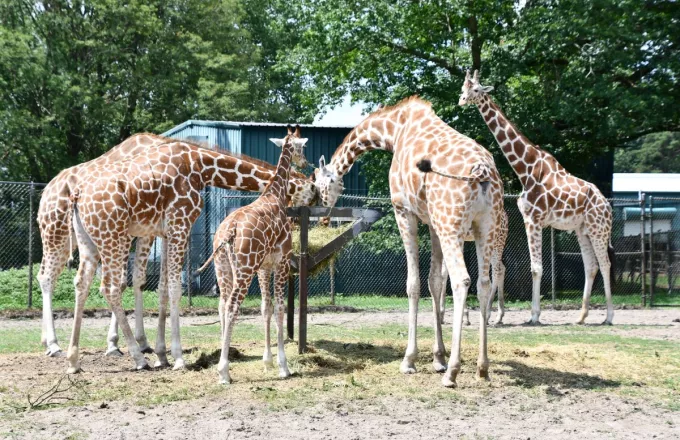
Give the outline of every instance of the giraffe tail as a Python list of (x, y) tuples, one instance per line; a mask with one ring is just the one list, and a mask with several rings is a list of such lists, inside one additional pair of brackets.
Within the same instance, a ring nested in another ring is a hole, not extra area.
[(616, 256), (615, 251), (613, 247), (610, 242), (607, 251), (610, 262), (610, 286), (613, 288), (615, 284), (616, 278)]
[(416, 166), (421, 172), (426, 173), (431, 172), (438, 175), (449, 178), (469, 182), (489, 183), (490, 178), (490, 170), (488, 166), (484, 164), (478, 164), (473, 167), (470, 176), (453, 175), (437, 170), (433, 168), (431, 160), (427, 159), (422, 159), (417, 162)]
[(69, 231), (69, 257), (67, 261), (67, 267), (70, 271), (73, 267), (74, 259), (73, 254), (75, 250), (74, 245), (74, 234), (75, 232), (73, 228), (73, 218), (77, 209), (77, 202), (80, 194), (78, 189), (76, 189), (69, 195), (69, 213), (70, 213), (68, 229)]
[(209, 265), (214, 259), (219, 251), (226, 245), (231, 243), (235, 234), (233, 230), (232, 230), (213, 252), (206, 262), (198, 269), (193, 273), (193, 276), (197, 276), (201, 274)]

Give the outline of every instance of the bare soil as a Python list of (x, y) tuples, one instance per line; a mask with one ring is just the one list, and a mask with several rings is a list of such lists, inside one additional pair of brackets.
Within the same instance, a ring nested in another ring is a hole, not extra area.
[[(364, 400), (357, 396), (337, 401), (324, 401), (299, 409), (277, 409), (251, 397), (247, 387), (267, 386), (254, 379), (244, 379), (226, 391), (177, 402), (138, 406), (121, 399), (82, 406), (65, 406), (14, 413), (8, 410), (0, 416), (0, 437), (42, 439), (231, 439), (250, 438), (289, 439), (422, 439), (437, 438), (570, 439), (578, 437), (592, 439), (680, 439), (680, 412), (658, 406), (643, 399), (581, 389), (560, 389), (545, 385), (526, 392), (515, 387), (463, 385), (462, 389), (451, 391), (451, 398), (433, 405), (415, 398), (396, 398), (389, 395)], [(108, 384), (133, 383), (150, 390), (177, 385), (178, 373), (168, 370), (136, 372), (130, 371), (130, 358), (104, 358), (102, 350), (83, 350), (85, 373), (79, 377), (89, 382)], [(616, 310), (614, 325), (605, 331), (650, 339), (678, 341), (680, 337), (680, 309)], [(11, 388), (26, 390), (63, 372), (65, 360), (45, 357), (38, 353), (0, 355), (0, 395)], [(310, 314), (310, 325), (359, 327), (393, 323), (404, 325), (408, 314), (402, 312), (373, 312), (369, 313)], [(547, 326), (571, 325), (578, 317), (578, 311), (546, 311), (540, 317)], [(507, 331), (521, 331), (530, 314), (527, 310), (507, 312), (505, 319)], [(38, 320), (6, 320), (0, 320), (0, 328), (34, 328), (40, 324)], [(183, 326), (206, 324), (217, 320), (216, 316), (183, 317)], [(594, 324), (604, 321), (604, 310), (593, 310), (587, 321)], [(431, 310), (420, 310), (419, 325), (431, 325)], [(84, 325), (105, 325), (107, 318), (86, 318)], [(56, 321), (59, 327), (71, 327), (70, 318)], [(244, 316), (241, 321), (259, 323), (258, 316)], [(183, 376), (188, 382), (199, 372), (187, 372)], [(478, 323), (477, 313), (470, 313), (474, 326)], [(155, 318), (147, 318), (147, 326), (155, 326)], [(211, 379), (215, 375), (211, 364)], [(443, 392), (440, 387), (431, 392)], [(451, 323), (450, 313), (445, 322)]]

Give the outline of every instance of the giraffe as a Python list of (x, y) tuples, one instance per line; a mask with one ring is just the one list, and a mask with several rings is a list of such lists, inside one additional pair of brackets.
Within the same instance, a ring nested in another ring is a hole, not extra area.
[[(320, 158), (320, 168), (315, 171), (315, 181), (323, 204), (328, 207), (333, 206), (343, 189), (342, 178), (350, 169), (358, 156), (364, 152), (377, 149), (393, 152), (389, 178), (391, 199), (407, 258), (407, 292), (409, 299), (409, 322), (408, 345), (399, 370), (404, 374), (416, 373), (415, 360), (417, 356), (417, 314), (420, 292), (417, 235), (417, 220), (428, 225), (432, 242), (432, 258), (429, 279), (429, 288), (433, 301), (435, 340), (433, 351), (433, 368), (439, 372), (446, 371), (442, 379), (443, 386), (454, 387), (461, 367), (460, 348), (464, 306), (469, 286), (471, 282), (463, 259), (462, 247), (467, 231), (472, 230), (475, 238), (479, 269), (477, 285), (481, 316), (486, 316), (490, 286), (489, 270), (493, 243), (501, 223), (503, 185), (490, 153), (469, 138), (457, 132), (436, 116), (429, 103), (414, 96), (391, 107), (384, 107), (370, 115), (348, 134), (327, 165), (324, 158)], [(454, 300), (453, 335), (451, 357), (447, 367), (445, 363), (445, 351), (442, 339), (439, 304), (443, 280), (443, 263), (451, 277)], [(480, 340), (477, 374), (479, 378), (488, 378), (488, 362), (486, 342), (487, 325), (485, 319), (480, 319)], [(423, 170), (419, 170), (417, 164), (423, 165)]]
[(542, 274), (542, 229), (549, 226), (559, 230), (575, 231), (582, 251), (586, 278), (579, 324), (584, 324), (588, 313), (592, 286), (599, 267), (603, 275), (607, 308), (607, 317), (603, 324), (612, 324), (614, 314), (611, 296), (611, 268), (614, 261), (614, 251), (611, 245), (612, 209), (607, 200), (595, 185), (569, 174), (551, 154), (529, 141), (505, 115), (488, 94), (494, 88), (482, 86), (475, 71), (472, 80), (468, 71), (462, 90), (459, 105), (475, 104), (511, 166), (522, 183), (523, 190), (517, 202), (524, 220), (529, 246), (533, 282), (532, 291), (532, 315), (528, 324), (540, 325), (540, 285)]
[[(98, 260), (102, 262), (102, 277), (100, 290), (109, 303), (123, 331), (131, 354), (139, 370), (148, 366), (125, 318), (121, 303), (122, 292), (121, 283), (132, 237), (163, 237), (165, 250), (164, 270), (170, 301), (172, 343), (171, 352), (175, 360), (174, 369), (184, 368), (179, 330), (179, 302), (181, 295), (181, 266), (190, 230), (202, 207), (200, 192), (207, 185), (233, 189), (238, 185), (237, 180), (255, 180), (253, 174), (259, 171), (237, 158), (184, 142), (174, 141), (146, 148), (142, 153), (126, 160), (93, 167), (77, 179), (77, 185), (69, 186), (73, 227), (81, 259), (76, 280), (76, 303), (73, 328), (67, 356), (70, 365), (67, 373), (80, 372), (79, 349), (79, 337), (84, 303), (89, 293), (89, 288)], [(164, 328), (160, 327), (155, 349), (161, 366), (168, 364), (165, 352)], [(296, 148), (292, 160), (298, 164), (306, 162), (301, 148)]]
[[(62, 354), (54, 329), (51, 301), (54, 286), (67, 261), (73, 252), (69, 207), (69, 196), (72, 186), (77, 185), (78, 176), (86, 174), (93, 166), (104, 165), (128, 159), (142, 153), (150, 147), (173, 141), (165, 137), (147, 133), (140, 133), (130, 137), (98, 158), (91, 161), (68, 168), (50, 181), (43, 191), (37, 216), (43, 245), (43, 257), (38, 278), (42, 290), (43, 302), (42, 344), (46, 346), (46, 355), (55, 356)], [(145, 335), (143, 324), (142, 288), (146, 281), (146, 267), (154, 237), (138, 237), (136, 244), (136, 251), (133, 274), (133, 288), (135, 295), (135, 337), (143, 353), (152, 352)], [(261, 192), (272, 177), (275, 167), (269, 163), (246, 156), (226, 153), (240, 160), (234, 170), (237, 175), (233, 189), (247, 191)], [(316, 190), (311, 180), (296, 172), (291, 179), (289, 188), (293, 205), (311, 205), (316, 197)], [(118, 341), (117, 322), (113, 313), (109, 329), (107, 355), (122, 355), (117, 345)], [(163, 276), (159, 284), (159, 325), (165, 322), (165, 306), (168, 300)], [(161, 252), (161, 273), (164, 274), (164, 252)], [(127, 284), (127, 277), (123, 278), (123, 290)]]
[[(275, 273), (274, 292), (276, 303), (276, 315), (279, 376), (283, 378), (290, 376), (285, 355), (283, 329), (284, 307), (284, 296), (290, 269), (290, 257), (292, 253), (292, 225), (286, 213), (288, 198), (286, 190), (294, 145), (303, 146), (308, 139), (300, 138), (299, 125), (294, 132), (289, 128), (288, 135), (282, 139), (269, 139), (282, 149), (274, 178), (256, 201), (231, 213), (221, 224), (215, 234), (213, 245), (215, 250), (210, 259), (203, 265), (204, 269), (213, 257), (220, 290), (219, 312), (222, 332), (222, 349), (218, 368), (221, 384), (231, 383), (228, 354), (232, 332), (241, 305), (256, 272), (259, 279), (263, 296), (262, 311), (269, 310), (268, 287), (272, 271)], [(273, 365), (269, 339), (269, 316), (265, 319), (266, 343), (263, 359), (266, 368)]]

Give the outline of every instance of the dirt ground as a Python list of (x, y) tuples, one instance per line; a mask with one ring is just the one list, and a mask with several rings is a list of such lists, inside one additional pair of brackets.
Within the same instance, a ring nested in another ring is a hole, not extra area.
[[(358, 396), (342, 400), (326, 401), (296, 409), (273, 409), (265, 402), (248, 398), (248, 387), (266, 387), (255, 379), (243, 379), (243, 383), (217, 395), (207, 392), (205, 396), (183, 401), (137, 406), (123, 400), (115, 400), (83, 406), (63, 406), (35, 411), (3, 412), (0, 418), (0, 437), (47, 439), (231, 439), (250, 438), (291, 439), (426, 439), (440, 437), (467, 438), (538, 439), (604, 438), (631, 439), (680, 439), (680, 412), (638, 398), (581, 389), (562, 389), (546, 385), (528, 392), (502, 386), (485, 387), (463, 382), (459, 390), (451, 391), (452, 399), (440, 400), (434, 407), (429, 401), (385, 395), (378, 398), (362, 399)], [(607, 333), (674, 342), (680, 339), (680, 309), (662, 309), (658, 310), (616, 310), (615, 326), (605, 329)], [(64, 369), (65, 361), (46, 357), (36, 353), (0, 354), (0, 386), (25, 387), (44, 376), (55, 375)], [(101, 350), (83, 350), (83, 364), (88, 370), (85, 377), (103, 377), (111, 383), (133, 381), (156, 381), (159, 388), (175, 383), (165, 379), (174, 373), (170, 371), (131, 372), (129, 358), (103, 358), (103, 340)], [(407, 316), (404, 312), (318, 314), (310, 315), (309, 324), (349, 327), (374, 326), (393, 323), (405, 325)], [(578, 311), (546, 311), (540, 316), (546, 328), (571, 324), (577, 319)], [(507, 311), (504, 328), (509, 332), (522, 331), (529, 311)], [(0, 320), (0, 329), (33, 329), (40, 324), (38, 320)], [(182, 326), (200, 325), (216, 321), (216, 316), (184, 317)], [(593, 310), (587, 321), (593, 324), (603, 322), (605, 310)], [(421, 310), (419, 325), (426, 326), (431, 324), (431, 310)], [(106, 319), (87, 318), (83, 326), (106, 326)], [(260, 323), (260, 317), (246, 315), (241, 322)], [(71, 320), (57, 320), (59, 328), (70, 328)], [(147, 326), (155, 326), (155, 318), (147, 318)], [(471, 320), (476, 324), (477, 314), (471, 312)], [(416, 375), (436, 374), (422, 371)], [(431, 392), (443, 392), (440, 387)], [(445, 322), (452, 322), (449, 314)]]

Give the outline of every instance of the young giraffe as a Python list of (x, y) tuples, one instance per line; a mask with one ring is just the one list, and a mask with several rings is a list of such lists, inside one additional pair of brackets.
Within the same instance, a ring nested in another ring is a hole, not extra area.
[[(77, 186), (79, 176), (87, 174), (93, 167), (104, 166), (136, 156), (151, 147), (175, 140), (148, 133), (141, 133), (132, 136), (96, 159), (67, 169), (50, 181), (43, 191), (37, 216), (43, 245), (43, 257), (38, 277), (43, 297), (42, 343), (47, 347), (46, 355), (55, 356), (61, 353), (55, 333), (51, 303), (54, 286), (67, 261), (74, 251), (72, 238), (71, 215), (69, 209), (69, 197), (73, 187)], [(147, 353), (152, 351), (147, 341), (143, 325), (143, 305), (142, 288), (145, 284), (147, 263), (154, 237), (138, 237), (136, 244), (136, 252), (133, 274), (133, 286), (135, 297), (135, 337), (142, 351)], [(231, 189), (246, 191), (261, 192), (266, 186), (274, 174), (275, 167), (268, 163), (243, 155), (224, 153), (240, 160), (234, 162), (235, 184)], [(290, 180), (289, 192), (295, 206), (310, 205), (316, 197), (316, 191), (312, 181), (298, 172)], [(164, 325), (167, 301), (168, 300), (164, 267), (165, 253), (161, 252), (161, 279), (159, 283), (159, 324)], [(115, 315), (113, 313), (109, 329), (107, 355), (121, 355), (118, 345), (118, 330)], [(123, 276), (122, 284), (123, 290), (127, 285), (127, 277)]]
[[(67, 357), (70, 364), (68, 373), (80, 371), (78, 348), (83, 308), (98, 260), (102, 261), (102, 278), (100, 290), (109, 303), (121, 326), (137, 368), (148, 368), (147, 364), (132, 334), (121, 305), (121, 286), (132, 237), (164, 237), (165, 258), (164, 266), (171, 306), (172, 344), (171, 351), (175, 361), (174, 369), (184, 368), (179, 330), (179, 301), (181, 297), (181, 267), (188, 237), (193, 223), (200, 213), (202, 206), (200, 191), (208, 185), (231, 189), (238, 186), (237, 180), (255, 180), (252, 174), (259, 172), (237, 158), (187, 143), (176, 141), (146, 148), (143, 152), (129, 159), (95, 167), (78, 177), (77, 186), (71, 186), (73, 225), (81, 259), (76, 280), (76, 304), (73, 330)], [(167, 364), (164, 338), (159, 337), (163, 328), (159, 328), (156, 350), (160, 365)], [(295, 150), (293, 160), (297, 163), (305, 163), (302, 147)]]
[(524, 219), (529, 245), (533, 283), (532, 298), (532, 315), (529, 324), (540, 324), (540, 286), (542, 274), (542, 229), (549, 226), (562, 230), (575, 231), (582, 251), (586, 277), (581, 314), (578, 323), (584, 324), (588, 311), (592, 286), (599, 267), (603, 275), (607, 308), (607, 317), (603, 324), (612, 324), (614, 314), (611, 296), (611, 266), (614, 261), (614, 251), (611, 245), (612, 209), (607, 200), (595, 185), (571, 175), (557, 161), (553, 156), (528, 140), (507, 118), (488, 94), (494, 88), (481, 86), (478, 79), (478, 70), (471, 79), (468, 71), (462, 90), (459, 105), (475, 104), (522, 184), (523, 191), (518, 201), (518, 207)]
[[(408, 345), (400, 370), (404, 373), (414, 373), (417, 354), (417, 312), (420, 293), (417, 235), (417, 223), (419, 219), (429, 226), (432, 243), (432, 258), (429, 279), (429, 287), (433, 302), (435, 338), (433, 367), (438, 372), (446, 371), (441, 383), (452, 387), (461, 368), (460, 347), (464, 308), (470, 281), (463, 258), (463, 242), (468, 231), (472, 230), (475, 236), (479, 270), (477, 286), (481, 316), (486, 316), (490, 287), (489, 269), (494, 241), (500, 227), (503, 208), (503, 185), (490, 153), (469, 138), (457, 132), (436, 116), (429, 103), (416, 97), (411, 97), (392, 107), (385, 107), (370, 115), (348, 134), (336, 151), (328, 165), (322, 160), (320, 169), (315, 170), (315, 180), (324, 206), (333, 206), (343, 189), (342, 178), (349, 170), (358, 156), (367, 150), (382, 149), (394, 153), (389, 178), (392, 203), (406, 253), (408, 269), (407, 290), (409, 301), (409, 322)], [(443, 261), (451, 277), (454, 300), (453, 335), (451, 357), (447, 368), (445, 364), (439, 309), (442, 285)], [(481, 378), (488, 378), (488, 363), (486, 343), (487, 319), (480, 319), (480, 345), (477, 374)], [(436, 173), (428, 175), (419, 171), (416, 164), (424, 159), (430, 159)]]
[[(284, 296), (290, 269), (289, 263), (292, 250), (291, 222), (286, 213), (288, 198), (285, 189), (288, 183), (291, 159), (294, 148), (303, 146), (308, 139), (300, 138), (299, 126), (293, 133), (290, 129), (285, 139), (271, 139), (277, 146), (283, 146), (275, 176), (268, 187), (256, 201), (231, 213), (221, 224), (215, 234), (213, 245), (215, 250), (212, 257), (215, 262), (215, 269), (220, 289), (220, 300), (219, 311), (222, 333), (222, 349), (218, 370), (222, 384), (231, 383), (228, 355), (231, 337), (240, 306), (256, 272), (258, 275), (263, 295), (263, 313), (265, 309), (265, 297), (272, 271), (275, 273), (274, 292), (276, 303), (276, 315), (279, 376), (283, 378), (290, 376), (285, 355), (283, 322), (284, 314)], [(273, 364), (268, 334), (269, 330), (267, 325), (266, 346), (263, 358), (266, 368)], [(203, 267), (207, 266), (209, 259)]]

